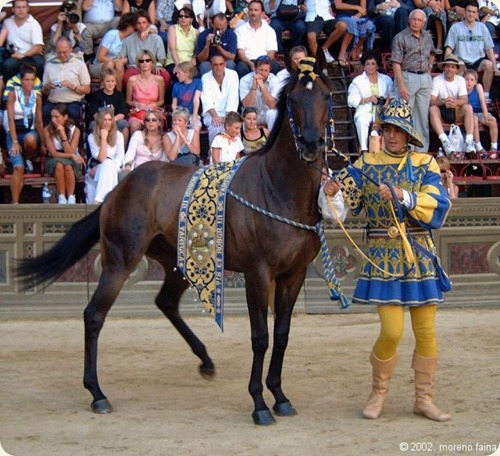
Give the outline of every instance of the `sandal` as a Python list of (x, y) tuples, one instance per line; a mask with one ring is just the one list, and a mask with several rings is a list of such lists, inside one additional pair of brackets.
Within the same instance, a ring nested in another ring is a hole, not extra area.
[(343, 59), (339, 58), (338, 61), (339, 65), (344, 68), (349, 66), (349, 62), (345, 59)]

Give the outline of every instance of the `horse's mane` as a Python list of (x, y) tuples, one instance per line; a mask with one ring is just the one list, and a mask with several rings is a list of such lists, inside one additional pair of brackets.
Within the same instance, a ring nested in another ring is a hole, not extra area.
[[(278, 99), (277, 109), (278, 111), (278, 115), (267, 141), (261, 149), (255, 153), (258, 155), (262, 155), (269, 151), (273, 146), (278, 137), (283, 122), (288, 120), (289, 112), (288, 114), (287, 102), (288, 96), (291, 91), (297, 82), (300, 71), (297, 70), (289, 76), (287, 83), (281, 90)], [(330, 89), (332, 84), (330, 80), (326, 77), (322, 71), (318, 71), (318, 76)]]

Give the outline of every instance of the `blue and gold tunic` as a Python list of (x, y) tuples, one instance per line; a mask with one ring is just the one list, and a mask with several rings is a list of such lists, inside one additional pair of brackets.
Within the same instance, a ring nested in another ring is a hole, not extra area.
[(407, 229), (414, 232), (413, 238), (429, 251), (436, 253), (430, 230), (440, 228), (444, 223), (451, 205), (446, 190), (441, 182), (440, 169), (434, 158), (427, 154), (414, 152), (396, 156), (387, 151), (374, 154), (365, 154), (347, 169), (348, 173), (341, 176), (344, 199), (355, 216), (364, 210), (367, 220), (368, 246), (367, 255), (382, 271), (373, 266), (370, 262), (364, 260), (353, 298), (354, 303), (363, 304), (417, 306), (434, 304), (443, 302), (443, 293), (440, 289), (433, 260), (417, 251), (414, 252), (416, 260), (414, 266), (406, 257), (401, 237), (392, 238), (387, 235), (389, 228), (395, 225), (390, 206), (394, 203), (382, 199), (379, 195), (378, 186), (388, 182), (409, 192), (411, 204), (407, 209), (411, 217), (407, 217), (406, 222)]

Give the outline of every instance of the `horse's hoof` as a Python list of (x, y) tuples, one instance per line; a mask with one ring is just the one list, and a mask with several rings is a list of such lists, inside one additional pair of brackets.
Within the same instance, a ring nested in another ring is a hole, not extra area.
[(252, 417), (255, 424), (258, 425), (264, 426), (271, 425), (276, 423), (275, 419), (269, 410), (262, 410), (260, 411), (255, 411), (252, 413)]
[(112, 413), (113, 409), (113, 408), (108, 399), (104, 398), (105, 399), (98, 400), (92, 403), (91, 406), (94, 413), (101, 414), (105, 414)]
[(290, 402), (283, 402), (285, 403), (275, 404), (273, 407), (274, 412), (279, 416), (293, 416), (297, 415), (297, 411), (296, 410)]
[(200, 365), (199, 368), (199, 372), (202, 377), (206, 380), (213, 380), (213, 379), (215, 376), (215, 367), (207, 367), (203, 365)]

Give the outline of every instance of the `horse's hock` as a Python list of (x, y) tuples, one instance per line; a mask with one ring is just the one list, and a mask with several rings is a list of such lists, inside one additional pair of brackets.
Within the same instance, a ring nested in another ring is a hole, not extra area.
[[(55, 205), (4, 205), (0, 217), (0, 309), (2, 318), (64, 316), (80, 317), (97, 284), (100, 272), (99, 245), (95, 246), (87, 256), (68, 271), (51, 286), (20, 292), (11, 272), (17, 258), (26, 258), (38, 255), (53, 246), (73, 224), (95, 208), (78, 204), (72, 208)], [(456, 199), (443, 229), (433, 233), (443, 265), (453, 281), (453, 290), (446, 295), (446, 306), (479, 306), (498, 305), (500, 265), (500, 198), (476, 199)], [(114, 315), (133, 316), (159, 315), (154, 299), (163, 281), (163, 269), (154, 261), (144, 258), (123, 288), (118, 299), (119, 303), (112, 311)], [(321, 262), (319, 256), (309, 267), (307, 277), (296, 305), (296, 311), (310, 313), (359, 312), (367, 310), (366, 306), (352, 306), (346, 311), (340, 311), (336, 302), (328, 301), (328, 289), (322, 277)], [(361, 257), (338, 227), (327, 226), (326, 234), (336, 266), (336, 273), (346, 294), (351, 297), (361, 262)], [(243, 276), (227, 271), (225, 277), (225, 314), (247, 313)], [(193, 291), (188, 290), (181, 304), (182, 314), (199, 315), (203, 314), (203, 306)], [(349, 217), (346, 223), (349, 233), (358, 245), (362, 246), (363, 223), (361, 218)]]

